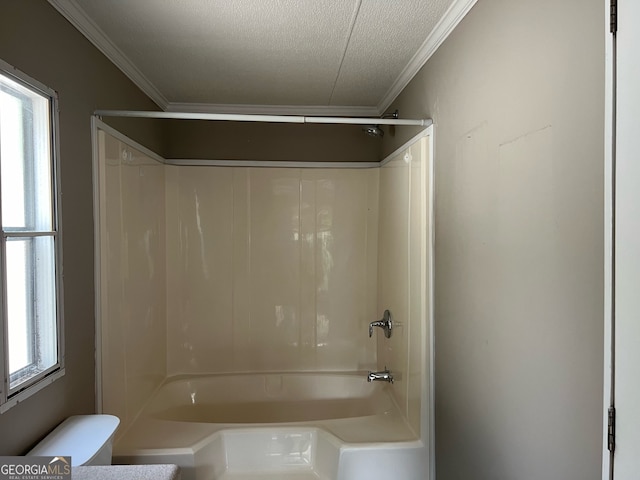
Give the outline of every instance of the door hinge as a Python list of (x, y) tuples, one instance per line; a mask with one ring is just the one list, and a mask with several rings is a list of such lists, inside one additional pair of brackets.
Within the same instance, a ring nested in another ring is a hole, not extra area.
[(614, 35), (617, 31), (617, 26), (618, 28), (617, 21), (617, 0), (610, 0), (610, 32)]
[(607, 438), (608, 450), (613, 453), (615, 449), (615, 418), (616, 414), (615, 407), (611, 406), (608, 410), (608, 427)]

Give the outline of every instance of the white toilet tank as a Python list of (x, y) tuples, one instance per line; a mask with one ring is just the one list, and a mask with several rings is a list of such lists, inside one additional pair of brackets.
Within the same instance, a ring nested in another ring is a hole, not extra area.
[(71, 456), (72, 466), (91, 465), (110, 465), (112, 460), (113, 437), (120, 422), (118, 417), (111, 415), (81, 415), (69, 417), (32, 449), (27, 455), (34, 456)]

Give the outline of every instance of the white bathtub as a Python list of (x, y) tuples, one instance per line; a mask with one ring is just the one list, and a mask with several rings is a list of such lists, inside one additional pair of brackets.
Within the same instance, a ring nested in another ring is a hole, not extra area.
[(385, 478), (422, 479), (427, 476), (426, 451), (415, 433), (411, 431), (392, 398), (390, 383), (366, 382), (366, 372), (351, 373), (283, 373), (219, 375), (169, 378), (161, 387), (136, 420), (116, 441), (114, 448), (114, 463), (175, 463), (181, 466), (183, 480), (217, 480), (239, 478), (255, 475), (295, 476), (302, 479), (352, 480), (367, 472), (362, 478), (372, 480)]
[(306, 422), (359, 417), (382, 414), (395, 408), (388, 393), (388, 384), (366, 382), (365, 375), (325, 374), (297, 374), (225, 375), (191, 378), (173, 379), (162, 387), (147, 409), (146, 414), (157, 419), (186, 422), (199, 422), (219, 424), (260, 424)]

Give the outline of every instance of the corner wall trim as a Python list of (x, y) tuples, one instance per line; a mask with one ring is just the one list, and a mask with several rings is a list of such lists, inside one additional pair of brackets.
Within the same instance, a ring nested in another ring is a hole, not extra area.
[(119, 69), (154, 102), (163, 110), (165, 110), (169, 102), (164, 96), (155, 86), (134, 64), (85, 13), (83, 9), (73, 0), (48, 0), (48, 2), (63, 16)]
[(392, 103), (426, 63), (466, 15), (478, 0), (454, 0), (448, 9), (416, 53), (391, 86), (378, 105), (378, 110), (382, 112), (386, 111)]

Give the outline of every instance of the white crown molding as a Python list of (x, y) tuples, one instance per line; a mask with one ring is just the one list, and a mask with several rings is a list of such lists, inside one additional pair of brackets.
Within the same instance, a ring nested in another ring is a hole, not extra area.
[(51, 5), (62, 15), (114, 64), (153, 101), (164, 111), (179, 112), (285, 115), (332, 116), (367, 117), (377, 117), (387, 110), (391, 104), (470, 10), (478, 0), (454, 0), (448, 9), (419, 49), (399, 75), (377, 106), (318, 106), (272, 105), (214, 104), (190, 103), (170, 103), (166, 98), (87, 15), (81, 7), (73, 0), (47, 0)]
[(379, 117), (380, 113), (376, 107), (350, 106), (318, 106), (280, 105), (258, 105), (236, 104), (217, 104), (195, 103), (169, 103), (165, 111), (172, 112), (207, 113), (224, 114), (241, 114), (274, 115), (317, 116), (374, 117)]
[(439, 21), (413, 57), (397, 78), (379, 103), (377, 109), (381, 112), (387, 111), (386, 110), (420, 70), (475, 4), (478, 0), (454, 0), (443, 16)]
[(51, 5), (62, 15), (96, 47), (154, 102), (165, 111), (168, 101), (164, 96), (107, 36), (86, 14), (82, 8), (73, 0), (47, 0)]

